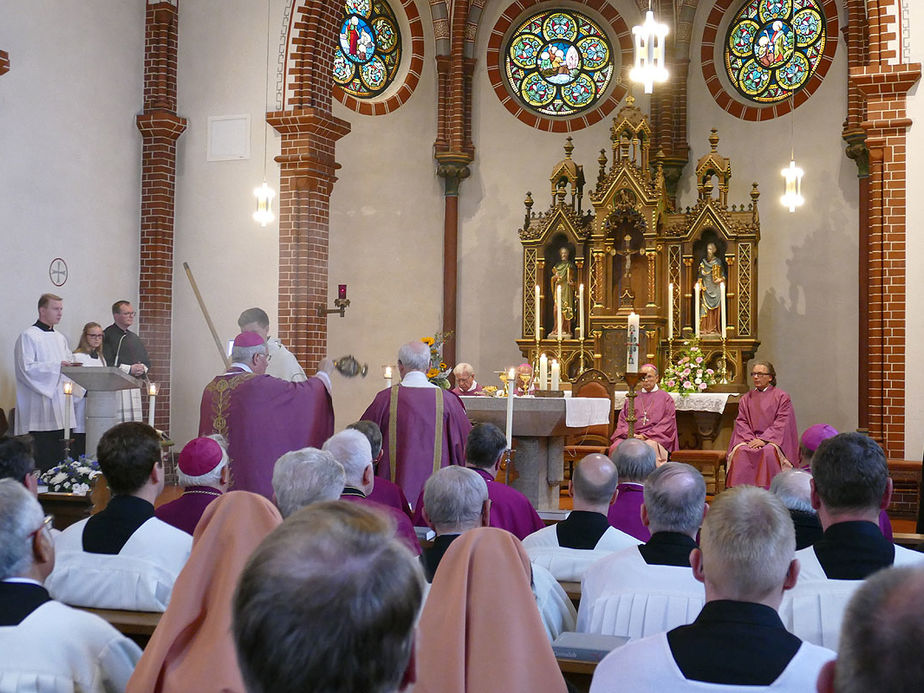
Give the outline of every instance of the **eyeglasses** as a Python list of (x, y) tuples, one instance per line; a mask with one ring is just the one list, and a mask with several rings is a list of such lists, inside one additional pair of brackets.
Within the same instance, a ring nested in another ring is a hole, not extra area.
[(121, 315), (123, 316), (130, 317), (134, 317), (136, 314), (137, 313), (133, 311), (131, 312), (122, 312)]
[(765, 376), (769, 377), (772, 375), (768, 372), (752, 372), (749, 374), (753, 377), (761, 376)]
[(53, 515), (45, 515), (43, 519), (42, 525), (32, 532), (29, 536), (31, 537), (46, 529), (50, 531), (53, 527), (54, 517)]
[(271, 360), (272, 356), (267, 352), (260, 352), (259, 356), (260, 355), (263, 356), (267, 361), (268, 362)]
[(91, 333), (87, 333), (86, 337), (89, 339), (90, 338), (103, 338), (103, 334), (101, 333), (97, 334)]

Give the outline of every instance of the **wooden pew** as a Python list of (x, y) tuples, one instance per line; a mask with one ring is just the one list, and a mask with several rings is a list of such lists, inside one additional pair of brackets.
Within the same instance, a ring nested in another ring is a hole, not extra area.
[(103, 618), (121, 633), (131, 639), (144, 649), (154, 632), (162, 616), (161, 612), (149, 612), (101, 609), (82, 607), (74, 607)]

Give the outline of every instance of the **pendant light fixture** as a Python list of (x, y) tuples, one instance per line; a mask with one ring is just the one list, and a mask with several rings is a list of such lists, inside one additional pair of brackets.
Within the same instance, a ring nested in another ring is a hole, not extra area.
[(790, 102), (792, 114), (791, 119), (791, 160), (789, 166), (781, 171), (783, 177), (785, 182), (785, 190), (780, 200), (783, 206), (788, 207), (790, 213), (794, 213), (797, 207), (803, 206), (804, 198), (801, 193), (802, 178), (804, 173), (802, 169), (796, 165), (794, 158), (794, 93), (790, 94)]
[(253, 193), (257, 200), (257, 208), (252, 217), (261, 227), (265, 227), (276, 219), (272, 209), (272, 203), (276, 193), (267, 183), (267, 150), (268, 128), (265, 115), (266, 107), (266, 95), (268, 88), (268, 80), (270, 45), (270, 38), (269, 33), (271, 0), (267, 0), (266, 45), (266, 52), (264, 70), (264, 113), (262, 118), (264, 131), (263, 162), (263, 181), (262, 185), (254, 189)]
[(649, 8), (646, 13), (644, 24), (633, 27), (632, 32), (634, 37), (635, 57), (634, 65), (629, 74), (630, 80), (644, 85), (644, 93), (652, 94), (654, 82), (665, 82), (670, 77), (665, 65), (665, 38), (669, 31), (668, 25), (656, 21), (649, 1)]

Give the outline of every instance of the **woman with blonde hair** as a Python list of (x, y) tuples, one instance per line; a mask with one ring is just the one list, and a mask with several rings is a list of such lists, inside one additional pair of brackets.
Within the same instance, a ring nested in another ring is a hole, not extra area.
[[(96, 322), (89, 322), (84, 325), (78, 345), (73, 353), (73, 360), (80, 363), (85, 367), (102, 367), (107, 365), (102, 353), (103, 330), (100, 324)], [(85, 423), (86, 391), (78, 385), (74, 386), (74, 396), (75, 424), (73, 430), (74, 443), (71, 448), (72, 456), (77, 457), (85, 452)]]

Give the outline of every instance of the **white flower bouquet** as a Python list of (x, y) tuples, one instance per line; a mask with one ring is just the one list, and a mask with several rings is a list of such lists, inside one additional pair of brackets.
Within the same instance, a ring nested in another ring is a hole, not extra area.
[(40, 482), (48, 487), (48, 492), (69, 493), (79, 495), (87, 495), (91, 490), (96, 479), (101, 473), (98, 462), (94, 459), (82, 455), (76, 460), (70, 458), (43, 473), (40, 478)]
[(661, 385), (665, 391), (679, 393), (683, 395), (706, 391), (709, 386), (716, 383), (715, 371), (707, 366), (706, 358), (699, 345), (699, 340), (695, 338), (683, 341), (683, 346), (676, 354), (679, 358), (665, 369), (661, 379)]

